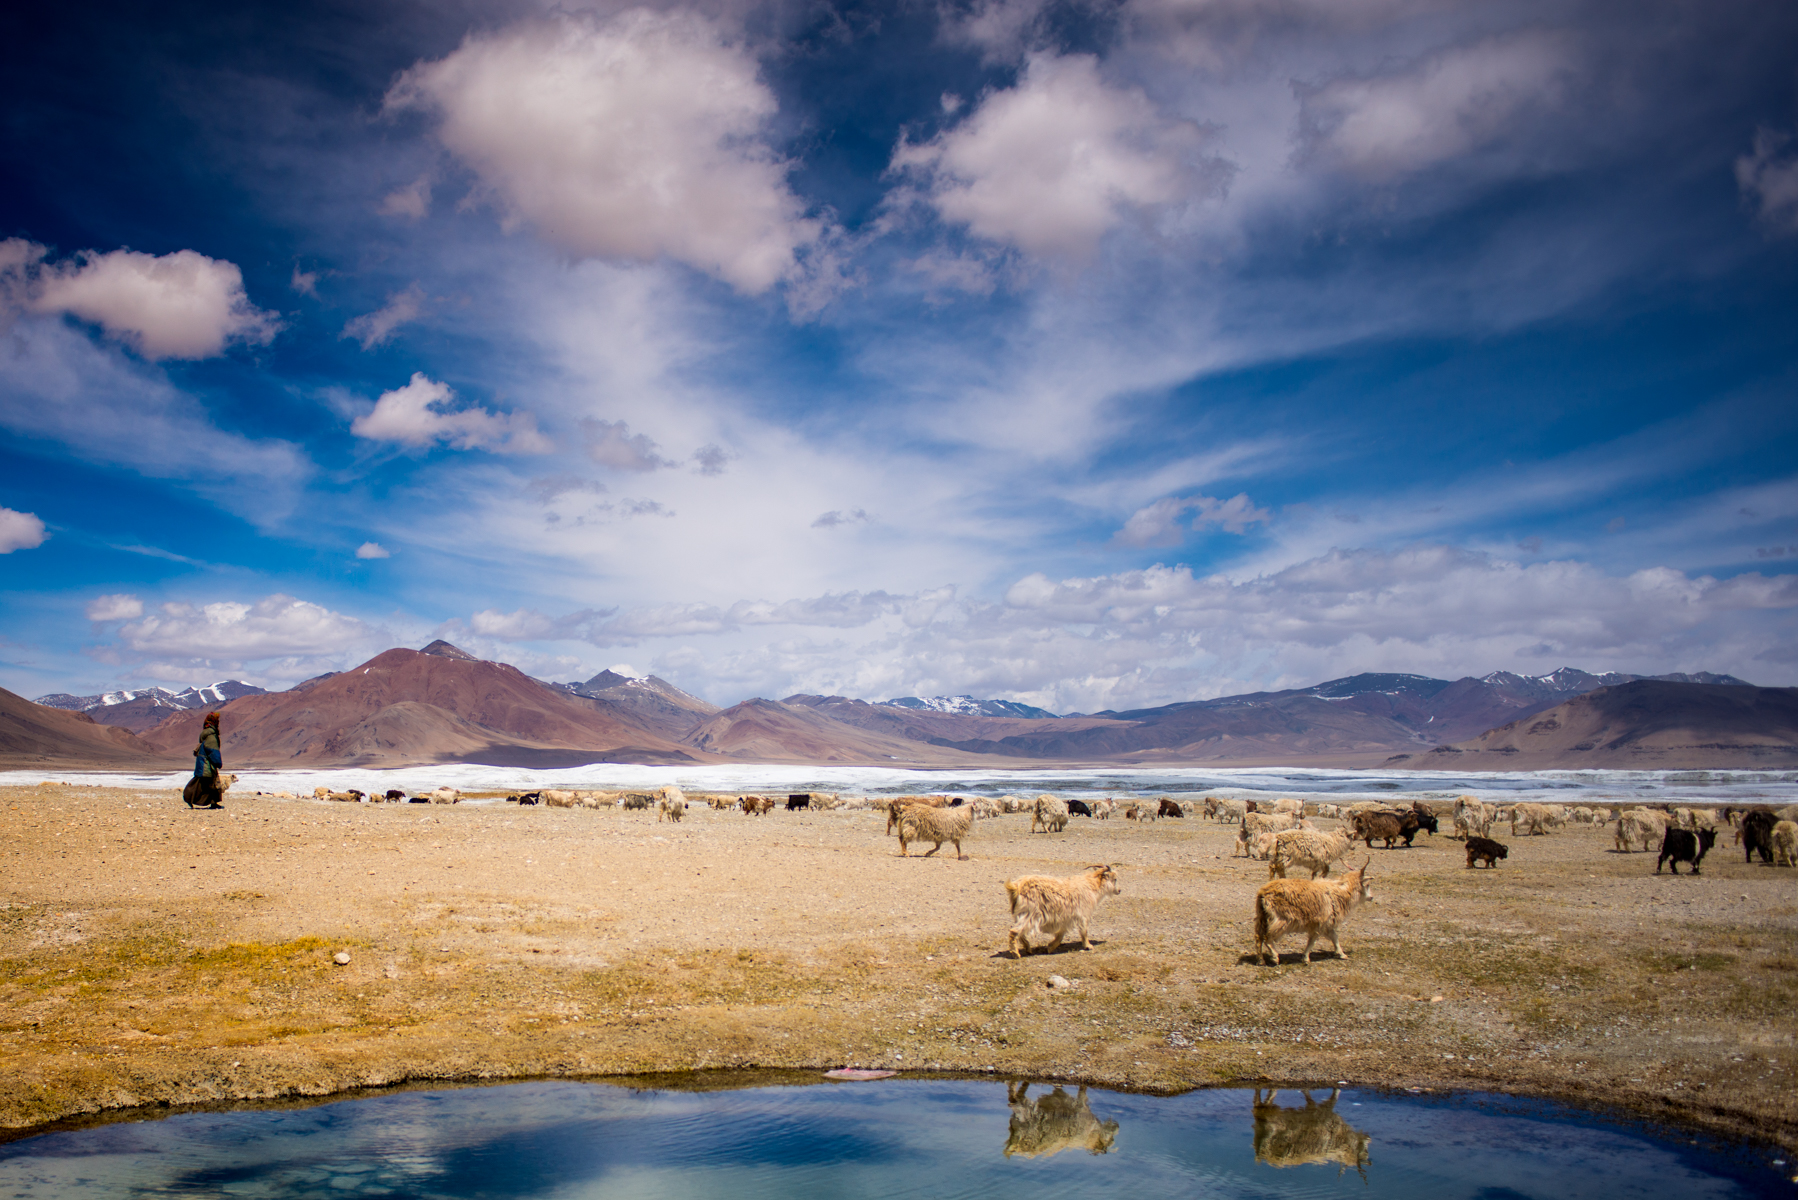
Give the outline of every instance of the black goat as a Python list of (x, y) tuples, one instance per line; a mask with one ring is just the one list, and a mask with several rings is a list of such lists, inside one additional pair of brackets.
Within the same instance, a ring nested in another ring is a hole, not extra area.
[(1745, 863), (1751, 862), (1753, 854), (1758, 850), (1765, 864), (1773, 861), (1771, 833), (1778, 817), (1770, 808), (1762, 806), (1745, 813), (1741, 821), (1740, 832), (1745, 851)]
[(1067, 801), (1067, 807), (1070, 814), (1092, 817), (1093, 813), (1090, 807), (1087, 803), (1076, 799)]
[(806, 810), (810, 808), (811, 800), (811, 794), (789, 794), (786, 804), (787, 811)]
[(1470, 836), (1466, 843), (1466, 866), (1473, 869), (1477, 860), (1484, 859), (1488, 868), (1495, 868), (1496, 860), (1508, 859), (1508, 847), (1492, 839), (1478, 836)]
[(1671, 861), (1672, 873), (1678, 875), (1678, 863), (1683, 861), (1691, 863), (1691, 874), (1699, 875), (1702, 858), (1714, 845), (1716, 834), (1715, 829), (1706, 829), (1696, 832), (1670, 827), (1665, 832), (1655, 874), (1660, 874), (1662, 865)]

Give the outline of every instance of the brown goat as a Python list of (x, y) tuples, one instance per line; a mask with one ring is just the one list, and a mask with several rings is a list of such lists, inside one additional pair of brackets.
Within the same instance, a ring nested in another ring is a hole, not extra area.
[(959, 861), (967, 857), (961, 850), (961, 842), (970, 835), (974, 810), (970, 805), (948, 808), (925, 805), (906, 805), (901, 808), (896, 821), (902, 856), (909, 857), (909, 842), (934, 841), (933, 849), (925, 853), (924, 857), (935, 855), (945, 841), (954, 843)]
[(1257, 960), (1278, 965), (1277, 944), (1288, 932), (1303, 931), (1308, 937), (1303, 959), (1308, 965), (1313, 947), (1320, 936), (1329, 938), (1336, 957), (1347, 957), (1340, 941), (1339, 928), (1359, 902), (1373, 899), (1367, 877), (1368, 862), (1337, 880), (1322, 879), (1310, 880), (1275, 879), (1263, 885), (1255, 895), (1254, 922)]
[(1078, 932), (1083, 949), (1092, 949), (1087, 925), (1091, 914), (1104, 896), (1118, 893), (1122, 888), (1112, 866), (1100, 864), (1065, 879), (1031, 874), (1007, 881), (1005, 885), (1012, 914), (1017, 920), (1009, 932), (1009, 948), (1018, 959), (1030, 952), (1031, 940), (1050, 938), (1044, 952), (1053, 954), (1070, 932)]

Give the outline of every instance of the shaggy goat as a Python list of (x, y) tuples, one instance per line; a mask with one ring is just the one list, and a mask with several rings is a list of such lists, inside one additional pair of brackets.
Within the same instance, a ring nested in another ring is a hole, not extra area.
[(1371, 888), (1367, 878), (1368, 862), (1338, 880), (1270, 880), (1257, 891), (1254, 903), (1254, 924), (1257, 960), (1278, 966), (1277, 943), (1290, 932), (1301, 931), (1308, 935), (1303, 961), (1309, 965), (1312, 949), (1319, 937), (1328, 937), (1337, 958), (1347, 957), (1338, 930), (1359, 902), (1372, 900)]
[(1122, 888), (1112, 866), (1100, 864), (1065, 879), (1031, 874), (1005, 882), (1011, 914), (1017, 919), (1009, 932), (1008, 948), (1020, 959), (1031, 951), (1031, 941), (1049, 939), (1043, 953), (1054, 953), (1070, 933), (1078, 933), (1083, 949), (1091, 949), (1088, 925), (1092, 913), (1103, 896), (1118, 894)]
[(1660, 874), (1662, 866), (1671, 861), (1673, 875), (1678, 875), (1678, 865), (1682, 860), (1691, 864), (1691, 874), (1699, 875), (1702, 858), (1713, 847), (1717, 835), (1714, 829), (1694, 831), (1671, 827), (1665, 830), (1655, 874)]
[(1617, 852), (1628, 853), (1633, 845), (1640, 842), (1640, 848), (1644, 853), (1648, 850), (1654, 837), (1664, 834), (1670, 820), (1669, 814), (1641, 808), (1625, 811), (1619, 819), (1618, 826), (1614, 836)]
[(1040, 822), (1045, 832), (1060, 832), (1066, 829), (1069, 818), (1068, 808), (1060, 799), (1047, 793), (1037, 796), (1032, 812), (1031, 832), (1035, 832)]
[(1770, 839), (1772, 844), (1774, 866), (1798, 866), (1798, 823), (1791, 820), (1781, 820), (1774, 825)]
[(1496, 861), (1508, 858), (1508, 847), (1490, 838), (1472, 836), (1466, 840), (1466, 866), (1471, 869), (1482, 858), (1485, 862), (1488, 869), (1496, 866)]
[(967, 857), (961, 850), (961, 842), (970, 835), (975, 810), (969, 806), (943, 808), (921, 805), (908, 805), (902, 809), (897, 821), (897, 831), (902, 856), (909, 857), (909, 842), (934, 841), (933, 849), (925, 853), (925, 857), (935, 855), (945, 841), (954, 843), (959, 861)]
[(1314, 830), (1292, 829), (1277, 833), (1270, 860), (1270, 878), (1285, 878), (1288, 868), (1309, 868), (1311, 878), (1329, 875), (1331, 863), (1344, 857), (1354, 842), (1346, 832), (1340, 831), (1325, 834)]

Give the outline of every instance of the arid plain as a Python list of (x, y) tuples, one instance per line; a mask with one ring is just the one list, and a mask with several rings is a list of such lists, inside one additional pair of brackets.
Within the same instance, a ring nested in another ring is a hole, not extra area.
[[(1511, 858), (1495, 870), (1466, 870), (1459, 842), (1420, 834), (1415, 848), (1371, 851), (1374, 901), (1344, 927), (1349, 957), (1298, 964), (1293, 940), (1279, 968), (1251, 964), (1250, 902), (1267, 864), (1232, 856), (1236, 829), (1193, 817), (1149, 823), (1076, 819), (1065, 834), (1030, 833), (1027, 814), (978, 822), (966, 859), (902, 858), (875, 810), (750, 816), (698, 808), (677, 826), (640, 811), (521, 808), (512, 804), (354, 805), (231, 794), (223, 811), (186, 811), (175, 792), (65, 786), (0, 788), (0, 1125), (13, 1130), (132, 1107), (320, 1095), (408, 1082), (840, 1066), (1073, 1080), (1158, 1091), (1257, 1081), (1504, 1090), (1609, 1106), (1798, 1147), (1798, 871), (1745, 863), (1726, 830), (1699, 877), (1654, 876), (1654, 854), (1616, 854), (1610, 827), (1511, 838)], [(1098, 861), (1117, 864), (1124, 889), (1097, 910), (1094, 949), (1011, 959), (1003, 880), (1024, 873), (1066, 874)]]

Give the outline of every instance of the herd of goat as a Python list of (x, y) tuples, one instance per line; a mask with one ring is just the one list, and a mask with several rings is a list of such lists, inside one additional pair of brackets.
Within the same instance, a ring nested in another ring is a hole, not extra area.
[[(883, 810), (904, 858), (913, 846), (931, 843), (925, 858), (952, 844), (959, 859), (977, 820), (1028, 811), (1032, 831), (1063, 832), (1073, 817), (1146, 821), (1195, 815), (1237, 825), (1236, 854), (1269, 862), (1269, 879), (1254, 895), (1255, 959), (1277, 964), (1277, 945), (1286, 935), (1306, 935), (1305, 963), (1321, 938), (1341, 957), (1340, 928), (1357, 905), (1372, 898), (1367, 862), (1334, 879), (1329, 874), (1359, 840), (1367, 850), (1411, 846), (1418, 832), (1438, 833), (1441, 821), (1435, 810), (1421, 800), (1400, 808), (1371, 800), (1346, 806), (1281, 799), (1269, 802), (1211, 797), (1187, 806), (1165, 796), (1154, 801), (1066, 800), (1052, 795), (963, 798), (942, 795), (844, 798), (835, 794), (799, 793), (784, 797), (711, 795), (703, 803), (759, 816), (783, 806), (788, 811), (866, 808)], [(1684, 863), (1697, 875), (1722, 826), (1733, 828), (1746, 860), (1798, 867), (1798, 808), (1638, 807), (1619, 812), (1604, 806), (1566, 806), (1527, 802), (1501, 807), (1464, 795), (1452, 804), (1452, 835), (1464, 841), (1467, 868), (1492, 868), (1509, 857), (1509, 847), (1490, 837), (1494, 824), (1508, 821), (1513, 837), (1542, 835), (1567, 825), (1615, 826), (1618, 852), (1647, 851), (1658, 836), (1661, 844), (1655, 872)], [(1065, 878), (1029, 874), (1005, 882), (1013, 918), (1007, 949), (1018, 958), (1033, 952), (1052, 953), (1071, 938), (1090, 950), (1089, 922), (1100, 900), (1121, 890), (1115, 868), (1101, 863)], [(668, 785), (649, 793), (551, 789), (506, 797), (524, 806), (653, 809), (660, 819), (679, 823), (692, 803), (678, 786)], [(321, 799), (364, 802), (458, 803), (462, 795), (450, 787), (414, 794), (393, 790), (382, 796), (320, 788), (314, 794)], [(1340, 827), (1327, 831), (1315, 828), (1310, 817), (1338, 820)], [(1309, 878), (1287, 876), (1305, 870)]]

